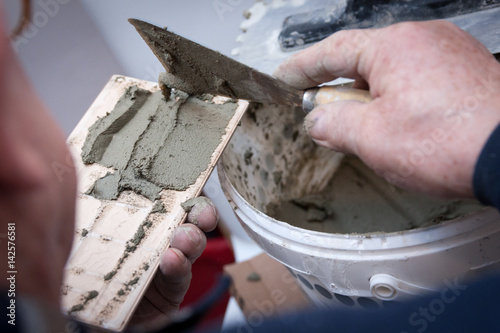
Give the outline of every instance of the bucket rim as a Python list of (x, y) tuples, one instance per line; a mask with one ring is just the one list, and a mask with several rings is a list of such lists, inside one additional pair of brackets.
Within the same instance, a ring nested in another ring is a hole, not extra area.
[[(406, 252), (415, 246), (420, 251), (425, 250), (424, 252), (437, 250), (432, 248), (422, 249), (432, 243), (441, 242), (439, 248), (447, 247), (446, 243), (451, 243), (455, 246), (461, 243), (469, 242), (473, 239), (485, 237), (491, 233), (492, 229), (500, 230), (500, 223), (491, 223), (500, 220), (499, 212), (491, 207), (486, 207), (470, 214), (429, 226), (425, 226), (407, 230), (387, 232), (354, 233), (350, 234), (330, 233), (301, 228), (279, 220), (267, 215), (250, 204), (236, 189), (228, 177), (221, 158), (218, 163), (217, 170), (222, 189), (227, 199), (232, 200), (240, 212), (246, 207), (245, 215), (252, 214), (259, 218), (254, 219), (250, 218), (240, 221), (253, 229), (259, 229), (261, 237), (265, 234), (272, 239), (284, 239), (288, 242), (307, 247), (316, 248), (323, 246), (330, 250), (343, 251), (374, 251), (378, 252), (393, 251), (399, 249)], [(459, 241), (460, 236), (466, 236)], [(236, 215), (242, 214), (235, 211)]]

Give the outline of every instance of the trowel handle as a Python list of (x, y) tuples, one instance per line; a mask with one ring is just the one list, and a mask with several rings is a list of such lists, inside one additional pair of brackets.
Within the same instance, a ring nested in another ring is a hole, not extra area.
[(342, 100), (353, 100), (366, 103), (373, 101), (369, 91), (339, 85), (337, 86), (325, 86), (309, 89), (304, 92), (303, 101), (303, 108), (306, 114), (310, 112), (316, 106)]

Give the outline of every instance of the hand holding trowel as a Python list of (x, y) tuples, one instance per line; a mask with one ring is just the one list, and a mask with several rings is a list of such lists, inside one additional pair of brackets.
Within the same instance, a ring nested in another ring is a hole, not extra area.
[(260, 72), (223, 55), (157, 26), (135, 19), (128, 20), (135, 27), (165, 68), (169, 86), (193, 94), (200, 95), (205, 93), (266, 103), (296, 106), (302, 106), (306, 113), (310, 112), (315, 106), (341, 100), (355, 100), (368, 103), (372, 99), (369, 91), (340, 86), (327, 86), (309, 89), (305, 91), (298, 90), (266, 74)]

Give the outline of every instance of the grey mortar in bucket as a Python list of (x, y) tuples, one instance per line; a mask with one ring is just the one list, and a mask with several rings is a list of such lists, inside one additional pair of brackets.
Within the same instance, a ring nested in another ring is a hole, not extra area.
[[(431, 290), (449, 276), (464, 275), (476, 267), (485, 267), (500, 262), (500, 250), (497, 246), (486, 259), (477, 254), (477, 247), (500, 241), (500, 218), (497, 211), (484, 207), (474, 200), (444, 200), (402, 190), (391, 185), (368, 168), (359, 160), (318, 146), (308, 137), (302, 127), (304, 116), (302, 109), (273, 105), (251, 104), (219, 162), (218, 171), (222, 187), (243, 227), (264, 251), (290, 268), (302, 288), (316, 304), (337, 299), (342, 304), (370, 304), (370, 300), (390, 300)], [(465, 257), (458, 260), (448, 260), (446, 256)]]

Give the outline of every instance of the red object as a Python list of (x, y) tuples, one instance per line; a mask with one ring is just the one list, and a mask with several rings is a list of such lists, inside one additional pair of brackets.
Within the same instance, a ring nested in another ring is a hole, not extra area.
[[(180, 307), (181, 308), (196, 302), (215, 286), (218, 278), (223, 272), (223, 266), (234, 262), (235, 261), (233, 252), (228, 241), (216, 230), (214, 237), (207, 237), (207, 245), (203, 253), (195, 262), (192, 267), (192, 278), (190, 286)], [(202, 332), (201, 328), (208, 327), (216, 329), (221, 327), (226, 310), (230, 295), (227, 291), (225, 294), (203, 318), (196, 326), (196, 331)]]

